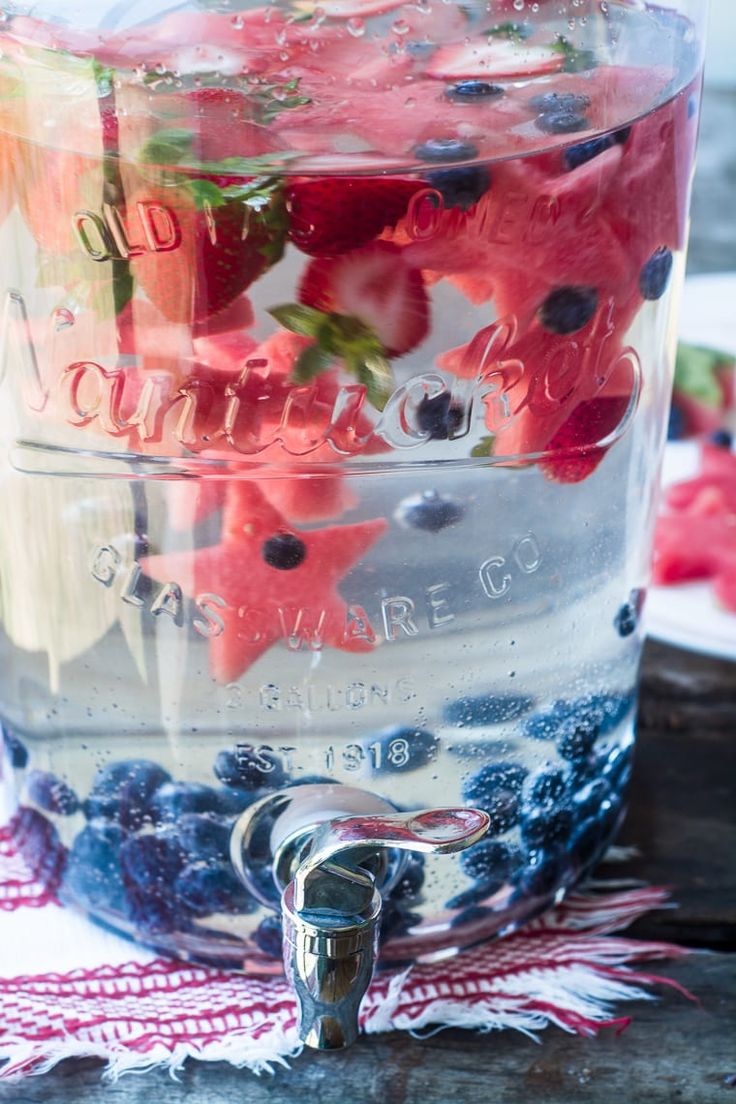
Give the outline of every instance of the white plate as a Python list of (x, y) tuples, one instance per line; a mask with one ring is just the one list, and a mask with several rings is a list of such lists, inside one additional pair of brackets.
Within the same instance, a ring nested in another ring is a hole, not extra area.
[[(669, 587), (651, 587), (647, 598), (646, 619), (647, 632), (652, 637), (685, 649), (736, 660), (736, 614), (726, 612), (717, 606), (710, 582), (681, 584)], [(736, 273), (693, 277), (686, 282), (681, 316), (680, 335), (683, 341), (716, 349), (736, 355)], [(698, 447), (694, 442), (668, 442), (665, 453), (662, 482), (667, 486), (694, 475), (698, 468)]]

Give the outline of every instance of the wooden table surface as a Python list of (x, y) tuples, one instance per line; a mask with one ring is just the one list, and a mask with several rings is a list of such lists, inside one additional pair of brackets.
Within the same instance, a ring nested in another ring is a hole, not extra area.
[[(452, 1029), (422, 1041), (398, 1033), (362, 1039), (348, 1053), (332, 1055), (305, 1054), (288, 1069), (258, 1078), (223, 1064), (188, 1063), (177, 1084), (163, 1071), (125, 1077), (114, 1085), (102, 1083), (99, 1061), (67, 1061), (50, 1074), (0, 1088), (1, 1104), (231, 1104), (520, 1104), (723, 1104), (736, 1099), (736, 1031), (736, 729), (736, 665), (649, 642), (645, 651), (639, 727), (639, 747), (633, 779), (630, 811), (619, 842), (638, 846), (641, 856), (620, 869), (620, 873), (671, 886), (680, 908), (651, 914), (630, 930), (636, 935), (675, 941), (696, 949), (686, 961), (655, 967), (695, 993), (698, 1003), (664, 989), (658, 1002), (618, 1006), (633, 1016), (632, 1026), (619, 1038), (609, 1031), (594, 1040), (580, 1039), (549, 1027), (537, 1043), (510, 1031), (486, 1036)], [(693, 206), (692, 271), (736, 270), (736, 93), (710, 91), (705, 103), (699, 172)]]

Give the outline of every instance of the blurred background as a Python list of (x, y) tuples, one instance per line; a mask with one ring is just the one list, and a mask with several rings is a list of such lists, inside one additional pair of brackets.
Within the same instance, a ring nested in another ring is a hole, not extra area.
[(711, 0), (711, 14), (706, 69), (706, 87), (701, 126), (701, 138), (692, 210), (692, 232), (688, 270), (692, 273), (736, 271), (736, 0)]

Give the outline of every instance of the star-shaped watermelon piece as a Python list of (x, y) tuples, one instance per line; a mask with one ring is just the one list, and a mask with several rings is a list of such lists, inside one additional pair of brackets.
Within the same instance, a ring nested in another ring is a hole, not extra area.
[(331, 647), (354, 652), (367, 651), (375, 645), (376, 636), (362, 608), (350, 606), (338, 591), (338, 583), (387, 530), (387, 522), (382, 517), (355, 524), (299, 532), (267, 501), (256, 482), (244, 479), (238, 483), (237, 493), (228, 494), (220, 543), (189, 552), (176, 552), (146, 557), (140, 563), (145, 574), (163, 585), (175, 581), (186, 595), (198, 602), (207, 594), (208, 607), (221, 620), (222, 628), (216, 627), (209, 638), (211, 674), (220, 684), (236, 681), (259, 657), (280, 640), (293, 650)]

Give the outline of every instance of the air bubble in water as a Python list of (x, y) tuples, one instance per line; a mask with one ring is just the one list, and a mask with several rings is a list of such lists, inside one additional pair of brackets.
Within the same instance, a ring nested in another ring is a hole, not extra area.
[(520, 12), (523, 11), (525, 4), (525, 0), (513, 0), (513, 6), (515, 10)]
[(409, 25), (404, 19), (397, 19), (392, 25), (392, 31), (396, 34), (402, 36), (406, 35), (411, 30)]
[(363, 19), (359, 17), (353, 17), (348, 19), (346, 24), (348, 32), (355, 37), (361, 37), (365, 31), (365, 23)]
[(241, 15), (236, 15), (232, 18), (231, 23), (234, 29), (239, 30), (243, 28), (244, 22)]

